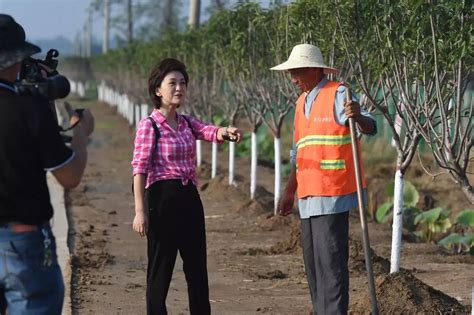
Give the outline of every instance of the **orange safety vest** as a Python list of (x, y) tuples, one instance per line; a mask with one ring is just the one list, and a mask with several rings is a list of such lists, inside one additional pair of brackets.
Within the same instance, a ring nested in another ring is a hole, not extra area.
[[(352, 193), (357, 191), (354, 165), (352, 153), (350, 129), (348, 126), (342, 126), (335, 121), (334, 107), (336, 91), (340, 83), (330, 81), (321, 89), (312, 106), (309, 119), (305, 118), (304, 107), (306, 93), (302, 94), (297, 101), (295, 115), (295, 130), (294, 134), (296, 147), (297, 187), (298, 198), (304, 198), (310, 196), (338, 196)], [(366, 187), (363, 170), (361, 166), (362, 185)], [(358, 148), (360, 154), (360, 146), (358, 142)]]

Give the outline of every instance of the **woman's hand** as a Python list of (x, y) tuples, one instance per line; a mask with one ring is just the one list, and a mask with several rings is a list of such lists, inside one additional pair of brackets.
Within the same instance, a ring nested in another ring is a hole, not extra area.
[(133, 221), (133, 230), (139, 234), (142, 237), (146, 236), (148, 225), (147, 218), (144, 211), (136, 211), (135, 217)]
[(221, 127), (219, 128), (217, 137), (219, 141), (223, 141), (223, 140), (236, 142), (240, 142), (243, 137), (242, 133), (238, 128), (229, 126), (230, 127)]

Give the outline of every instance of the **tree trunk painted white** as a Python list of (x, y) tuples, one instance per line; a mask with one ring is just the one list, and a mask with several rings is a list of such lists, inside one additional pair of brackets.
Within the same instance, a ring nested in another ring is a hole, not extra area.
[(124, 117), (124, 105), (125, 99), (123, 95), (119, 94), (118, 99), (118, 104), (117, 106), (119, 115), (123, 117)]
[(198, 167), (201, 166), (202, 162), (202, 144), (201, 140), (196, 140), (196, 163)]
[(78, 82), (77, 89), (77, 94), (78, 94), (80, 98), (84, 98), (85, 96), (85, 87), (83, 82)]
[(257, 181), (257, 165), (258, 153), (257, 140), (257, 136), (256, 132), (252, 132), (251, 137), (251, 160), (250, 181), (250, 198), (253, 199), (255, 198), (255, 194)]
[(141, 119), (145, 119), (148, 115), (148, 105), (146, 104), (141, 104)]
[(124, 111), (125, 105), (125, 96), (121, 94), (120, 93), (118, 100), (118, 110), (119, 114), (123, 117), (125, 117), (125, 109)]
[(403, 175), (400, 170), (397, 170), (395, 174), (394, 195), (393, 217), (392, 234), (391, 262), (390, 273), (394, 273), (399, 271), (400, 265), (401, 241), (402, 236), (403, 218), (403, 188), (404, 184), (403, 179)]
[(128, 117), (129, 125), (132, 126), (133, 126), (135, 119), (134, 111), (135, 109), (135, 104), (131, 101), (129, 99), (128, 104)]
[(235, 160), (235, 147), (236, 143), (234, 142), (229, 142), (229, 185), (232, 185), (234, 182)]
[(118, 91), (114, 91), (114, 100), (113, 105), (117, 107), (118, 110), (119, 108), (119, 107), (121, 96), (119, 92)]
[(212, 143), (212, 165), (211, 178), (215, 178), (216, 177), (217, 167), (217, 143), (213, 142)]
[(72, 93), (76, 93), (77, 91), (77, 83), (75, 81), (71, 80), (70, 83), (70, 90)]
[(278, 202), (280, 198), (281, 184), (281, 139), (275, 137), (274, 140), (274, 156), (275, 170), (274, 203), (274, 215), (277, 215), (277, 212)]
[(135, 105), (134, 106), (134, 114), (135, 120), (134, 125), (136, 130), (138, 128), (141, 117), (141, 106), (137, 104)]

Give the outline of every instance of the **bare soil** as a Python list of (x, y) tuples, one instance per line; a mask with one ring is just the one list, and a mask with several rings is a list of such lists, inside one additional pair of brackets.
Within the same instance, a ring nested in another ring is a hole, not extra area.
[[(214, 314), (307, 314), (312, 311), (299, 242), (299, 220), (296, 214), (284, 218), (273, 216), (273, 169), (261, 166), (258, 171), (259, 185), (256, 201), (249, 201), (249, 159), (238, 159), (236, 185), (229, 186), (225, 175), (227, 167), (226, 154), (220, 153), (218, 178), (210, 180), (210, 165), (204, 164), (200, 169), (200, 193), (204, 204), (206, 218), (211, 306)], [(130, 163), (134, 132), (112, 107), (99, 103), (74, 100), (77, 106), (90, 107), (96, 118), (96, 130), (90, 142), (88, 167), (80, 187), (68, 193), (67, 201), (69, 216), (74, 232), (70, 242), (73, 251), (72, 264), (72, 302), (73, 314), (145, 314), (146, 241), (131, 230), (133, 215), (132, 180)], [(464, 255), (452, 256), (446, 255), (434, 244), (404, 242), (402, 254), (402, 272), (395, 275), (389, 275), (389, 264), (391, 240), (391, 226), (369, 222), (377, 295), (381, 314), (410, 314), (427, 313), (469, 314), (471, 302), (471, 292), (474, 279), (473, 257)], [(370, 305), (358, 213), (351, 213), (350, 272), (350, 309), (352, 314), (370, 314)], [(408, 174), (422, 191), (438, 204), (448, 206), (455, 211), (470, 207), (458, 189), (448, 178), (432, 180), (418, 173), (414, 167), (415, 174)], [(187, 290), (181, 261), (177, 261), (176, 267), (167, 301), (170, 314), (188, 314)], [(380, 204), (384, 201), (383, 191), (385, 183), (393, 178), (393, 165), (365, 168), (373, 201)], [(204, 151), (209, 153), (208, 147), (204, 145)]]

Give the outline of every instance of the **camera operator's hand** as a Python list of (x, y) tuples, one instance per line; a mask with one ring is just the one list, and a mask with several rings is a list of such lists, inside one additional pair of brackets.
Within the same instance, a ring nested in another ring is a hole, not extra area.
[(53, 72), (57, 72), (46, 65), (41, 63), (38, 63), (38, 66), (42, 68), (41, 71), (41, 75), (45, 78), (49, 77)]
[(94, 118), (91, 113), (88, 109), (84, 109), (81, 116), (78, 114), (68, 102), (64, 102), (65, 108), (68, 113), (70, 120), (70, 125), (72, 125), (80, 121), (79, 125), (82, 129), (86, 136), (89, 136), (94, 130), (95, 123)]

